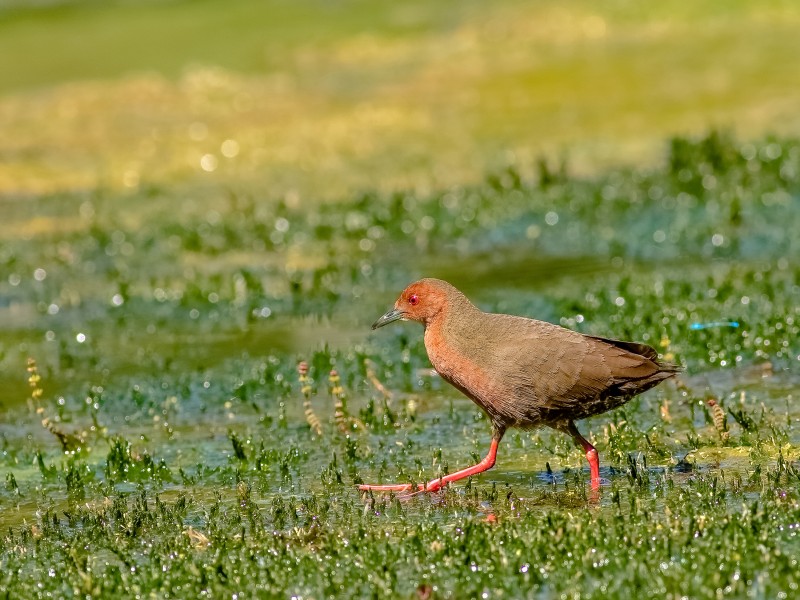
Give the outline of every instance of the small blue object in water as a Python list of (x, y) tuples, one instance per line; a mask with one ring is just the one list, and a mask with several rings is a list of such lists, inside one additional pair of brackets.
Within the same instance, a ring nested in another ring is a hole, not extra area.
[(697, 322), (690, 324), (689, 328), (692, 330), (699, 330), (713, 328), (726, 327), (737, 328), (741, 325), (736, 321), (725, 321), (723, 322), (715, 322), (701, 323)]

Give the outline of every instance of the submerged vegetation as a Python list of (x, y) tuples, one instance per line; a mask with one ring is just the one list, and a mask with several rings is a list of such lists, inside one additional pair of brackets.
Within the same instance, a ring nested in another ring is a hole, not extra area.
[[(2, 382), (0, 587), (11, 597), (111, 596), (210, 597), (232, 596), (525, 597), (795, 597), (800, 580), (800, 408), (800, 301), (800, 144), (790, 138), (743, 142), (713, 132), (699, 139), (674, 139), (661, 166), (577, 177), (545, 160), (525, 171), (514, 165), (490, 173), (482, 183), (423, 193), (367, 193), (307, 210), (291, 202), (228, 189), (190, 191), (190, 201), (160, 187), (125, 194), (76, 192), (29, 198), (39, 217), (70, 224), (58, 230), (5, 232), (0, 252), (0, 316), (4, 329)], [(565, 436), (547, 431), (509, 433), (494, 470), (441, 493), (405, 501), (355, 491), (361, 480), (423, 481), (466, 465), (484, 450), (490, 427), (476, 407), (431, 375), (418, 328), (400, 324), (372, 338), (369, 327), (407, 282), (425, 274), (455, 282), (484, 309), (535, 316), (594, 334), (641, 340), (688, 367), (681, 384), (664, 386), (581, 426), (601, 453), (605, 483), (598, 502), (589, 497), (583, 457)]]

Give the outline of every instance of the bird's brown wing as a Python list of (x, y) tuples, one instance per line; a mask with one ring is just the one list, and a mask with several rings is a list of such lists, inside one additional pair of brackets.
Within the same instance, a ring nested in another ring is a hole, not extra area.
[[(494, 389), (508, 389), (508, 398), (497, 399), (510, 421), (520, 425), (582, 418), (608, 410), (638, 392), (643, 383), (649, 381), (659, 373), (660, 367), (655, 361), (658, 352), (646, 345), (587, 336), (549, 323), (497, 314), (502, 319), (494, 319), (492, 339), (502, 339), (503, 343), (491, 348), (496, 376)], [(643, 388), (650, 387), (668, 375)]]

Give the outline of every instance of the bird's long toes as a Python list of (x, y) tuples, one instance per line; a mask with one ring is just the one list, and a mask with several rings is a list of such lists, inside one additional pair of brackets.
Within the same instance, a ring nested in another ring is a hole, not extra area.
[(378, 485), (362, 484), (357, 486), (360, 491), (389, 492), (402, 492), (411, 490), (411, 484), (398, 484)]
[(439, 490), (427, 489), (420, 485), (420, 489), (415, 491), (411, 491), (398, 495), (397, 498), (402, 501), (410, 500), (411, 499), (428, 493), (437, 491)]

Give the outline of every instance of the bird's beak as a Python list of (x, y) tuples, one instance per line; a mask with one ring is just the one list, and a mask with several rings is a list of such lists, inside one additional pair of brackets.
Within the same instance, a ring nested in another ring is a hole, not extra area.
[(377, 320), (372, 326), (373, 330), (398, 320), (404, 319), (404, 314), (400, 309), (394, 308), (386, 313)]

